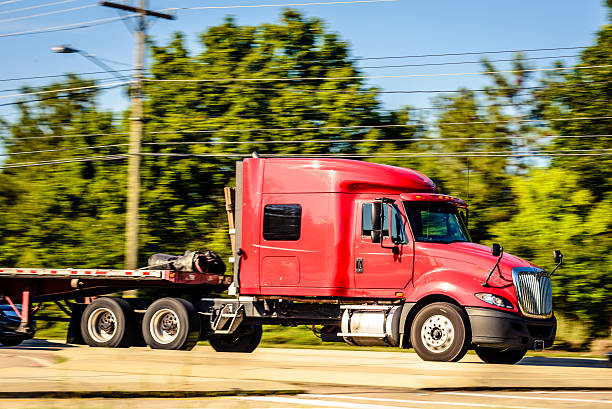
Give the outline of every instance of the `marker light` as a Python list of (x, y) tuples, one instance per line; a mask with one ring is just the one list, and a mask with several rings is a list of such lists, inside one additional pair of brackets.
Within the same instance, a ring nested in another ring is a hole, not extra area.
[(476, 293), (475, 296), (484, 302), (493, 305), (500, 307), (509, 309), (513, 309), (512, 303), (506, 299), (500, 296), (488, 293)]

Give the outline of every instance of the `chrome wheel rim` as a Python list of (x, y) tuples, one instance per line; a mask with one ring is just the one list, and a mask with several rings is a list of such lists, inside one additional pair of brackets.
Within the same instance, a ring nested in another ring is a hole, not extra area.
[(114, 313), (110, 309), (104, 308), (98, 308), (89, 316), (87, 326), (89, 335), (97, 342), (102, 343), (110, 341), (115, 335), (117, 331), (117, 319)]
[(455, 336), (454, 326), (448, 317), (438, 314), (430, 317), (423, 323), (421, 331), (421, 337), (423, 344), (430, 352), (437, 353), (441, 353), (447, 350), (453, 343)]
[(150, 323), (150, 334), (155, 341), (160, 344), (168, 344), (175, 340), (180, 332), (180, 322), (176, 313), (170, 309), (164, 308), (155, 312), (152, 317)]

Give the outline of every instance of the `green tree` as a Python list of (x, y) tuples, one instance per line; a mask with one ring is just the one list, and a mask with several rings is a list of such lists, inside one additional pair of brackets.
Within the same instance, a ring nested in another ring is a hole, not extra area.
[(125, 143), (125, 136), (113, 135), (112, 114), (96, 109), (96, 89), (65, 91), (58, 90), (94, 85), (69, 74), (66, 81), (41, 88), (48, 93), (37, 96), (25, 97), (19, 105), (20, 119), (10, 127), (9, 135), (3, 141), (9, 157), (3, 164), (8, 167), (0, 172), (0, 265), (43, 266), (102, 266), (117, 267), (122, 266), (124, 210), (124, 166), (120, 161), (91, 161), (38, 166), (25, 166), (64, 158), (68, 161), (123, 152), (122, 147), (114, 146), (89, 149), (84, 147)]
[[(402, 123), (406, 116), (401, 113), (381, 115), (376, 89), (365, 86), (349, 55), (348, 45), (335, 34), (328, 32), (320, 19), (305, 17), (294, 10), (285, 10), (279, 23), (256, 26), (240, 26), (231, 18), (199, 35), (204, 51), (193, 57), (185, 47), (183, 35), (177, 33), (167, 46), (153, 46), (152, 81), (147, 82), (147, 133), (145, 147), (149, 156), (145, 156), (143, 176), (143, 198), (146, 252), (204, 246), (226, 253), (229, 248), (225, 223), (222, 188), (233, 181), (234, 162), (250, 152), (278, 155), (310, 155), (371, 152), (378, 144), (370, 142), (358, 144), (346, 141), (407, 136), (403, 131), (367, 127)], [(307, 140), (316, 142), (295, 144), (294, 140)], [(187, 155), (179, 158), (165, 154)], [(398, 148), (402, 144), (397, 143), (389, 148)], [(257, 78), (263, 81), (243, 81)], [(283, 81), (264, 81), (279, 78)]]
[(553, 286), (555, 309), (574, 319), (578, 319), (592, 330), (592, 336), (605, 336), (612, 317), (612, 233), (612, 214), (608, 211), (612, 205), (612, 196), (609, 192), (601, 202), (594, 204), (592, 194), (582, 183), (581, 176), (572, 171), (555, 167), (533, 171), (529, 177), (515, 177), (511, 186), (517, 199), (517, 212), (510, 221), (498, 224), (492, 229), (493, 233), (509, 252), (520, 255), (550, 271), (552, 266), (552, 249), (561, 249), (564, 255), (564, 266), (553, 275)]

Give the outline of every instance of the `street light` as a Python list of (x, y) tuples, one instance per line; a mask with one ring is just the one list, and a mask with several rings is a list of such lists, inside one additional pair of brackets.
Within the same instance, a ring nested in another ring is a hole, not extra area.
[(59, 45), (51, 48), (52, 52), (66, 54), (73, 53), (77, 53), (83, 56), (106, 71), (112, 74), (117, 78), (123, 81), (129, 81), (130, 79), (125, 77), (93, 55), (81, 50), (73, 48), (67, 45)]

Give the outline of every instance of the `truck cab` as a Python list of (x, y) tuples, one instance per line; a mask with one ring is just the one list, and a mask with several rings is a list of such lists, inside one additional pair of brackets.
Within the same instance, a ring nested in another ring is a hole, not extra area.
[[(237, 163), (237, 185), (236, 244), (242, 257), (235, 270), (235, 282), (240, 294), (257, 298), (289, 298), (305, 301), (326, 301), (355, 306), (343, 308), (343, 324), (336, 333), (347, 342), (362, 345), (383, 344), (415, 348), (424, 359), (457, 360), (471, 347), (492, 362), (521, 359), (527, 349), (541, 349), (552, 345), (557, 324), (553, 314), (550, 278), (546, 271), (523, 259), (471, 242), (467, 227), (467, 204), (461, 199), (439, 193), (434, 183), (426, 176), (413, 170), (365, 162), (337, 159), (271, 159), (253, 158)], [(366, 322), (380, 320), (375, 331)], [(461, 345), (451, 345), (457, 337), (465, 339)]]

